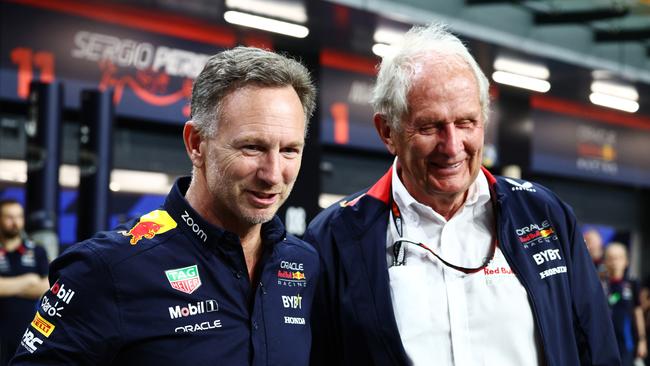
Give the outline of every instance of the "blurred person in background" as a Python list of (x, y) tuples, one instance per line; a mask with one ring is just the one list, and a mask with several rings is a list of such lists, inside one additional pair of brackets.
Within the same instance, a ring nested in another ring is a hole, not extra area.
[(603, 240), (601, 235), (598, 230), (594, 229), (589, 229), (583, 234), (584, 240), (590, 255), (594, 264), (597, 268), (601, 266), (603, 257)]
[(584, 242), (588, 250), (597, 272), (599, 277), (601, 281), (605, 278), (606, 274), (606, 270), (603, 262), (604, 246), (603, 239), (601, 233), (596, 229), (589, 229), (583, 233)]
[(604, 263), (607, 273), (606, 281), (604, 285), (611, 310), (611, 314), (623, 366), (633, 366), (635, 358), (645, 358), (647, 354), (647, 347), (646, 330), (643, 312), (640, 299), (640, 289), (637, 281), (629, 278), (626, 272), (629, 264), (629, 260), (626, 246), (618, 242), (612, 242), (607, 245), (604, 256)]
[(0, 366), (7, 365), (19, 345), (25, 326), (33, 317), (37, 301), (49, 287), (47, 279), (48, 262), (45, 250), (41, 247), (26, 239), (24, 232), (24, 210), (20, 203), (14, 200), (0, 200)]
[(238, 47), (212, 56), (194, 82), (191, 103), (191, 121), (186, 122), (182, 135), (192, 167), (192, 176), (179, 178), (173, 186), (162, 207), (109, 232), (103, 232), (66, 250), (51, 266), (50, 277), (53, 286), (44, 296), (55, 308), (41, 306), (25, 333), (12, 365), (253, 365), (304, 366), (308, 365), (311, 336), (309, 321), (312, 297), (318, 272), (318, 256), (313, 247), (287, 233), (276, 212), (289, 196), (299, 172), (308, 123), (315, 106), (315, 88), (307, 69), (297, 61), (275, 53), (255, 48)]
[(358, 366), (363, 365), (508, 365), (527, 366), (619, 365), (615, 338), (602, 288), (571, 209), (547, 188), (525, 181), (493, 176), (481, 166), (489, 103), (489, 82), (463, 43), (441, 25), (412, 28), (393, 52), (382, 59), (373, 96), (375, 129), (387, 148), (396, 157), (391, 168), (375, 185), (326, 209), (311, 222), (303, 239), (315, 245), (321, 256), (321, 274), (313, 308), (312, 325), (314, 332), (312, 365)]
[[(646, 276), (642, 284), (640, 294), (640, 304), (643, 312), (645, 324), (646, 334), (646, 338), (650, 331), (650, 276)], [(648, 352), (646, 352), (645, 363), (646, 365), (650, 365), (650, 356)], [(646, 344), (647, 346), (647, 339)]]

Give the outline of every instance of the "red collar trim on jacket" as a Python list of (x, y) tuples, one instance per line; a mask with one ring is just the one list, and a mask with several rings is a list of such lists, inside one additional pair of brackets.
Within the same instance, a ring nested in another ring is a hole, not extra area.
[(381, 178), (371, 187), (366, 194), (377, 199), (387, 204), (389, 203), (392, 175), (392, 164), (391, 166), (382, 178)]
[(492, 187), (496, 184), (497, 180), (496, 179), (485, 167), (481, 166), (481, 168), (487, 179), (489, 186)]

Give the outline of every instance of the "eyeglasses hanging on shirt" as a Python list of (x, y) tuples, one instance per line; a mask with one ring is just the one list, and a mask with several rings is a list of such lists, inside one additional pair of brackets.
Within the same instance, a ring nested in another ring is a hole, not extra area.
[[(454, 264), (444, 259), (425, 244), (413, 241), (403, 238), (403, 219), (399, 207), (393, 198), (391, 187), (390, 202), (393, 222), (400, 239), (396, 240), (392, 246), (393, 254), (393, 261), (392, 266), (400, 266), (406, 264), (406, 245), (413, 245), (422, 248), (429, 252), (447, 267), (469, 274), (477, 272), (481, 270), (487, 266), (493, 258), (496, 250), (497, 242), (496, 217), (494, 221), (495, 223), (494, 237), (491, 243), (488, 255), (485, 258), (484, 262), (479, 267), (465, 267)], [(497, 210), (492, 189), (490, 189), (490, 198), (496, 216)]]

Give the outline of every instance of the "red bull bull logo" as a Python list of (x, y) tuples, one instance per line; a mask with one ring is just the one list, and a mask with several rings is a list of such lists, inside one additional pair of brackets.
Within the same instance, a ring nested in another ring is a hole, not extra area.
[(177, 227), (177, 224), (166, 211), (160, 210), (155, 210), (141, 217), (139, 221), (126, 235), (131, 236), (130, 243), (132, 245), (136, 245), (142, 238), (151, 239), (156, 235), (164, 233)]

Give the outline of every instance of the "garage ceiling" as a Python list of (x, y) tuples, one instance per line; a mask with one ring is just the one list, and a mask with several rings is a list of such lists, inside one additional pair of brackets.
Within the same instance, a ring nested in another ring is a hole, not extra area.
[(650, 0), (432, 0), (330, 0), (330, 2), (341, 4), (380, 14), (387, 18), (409, 23), (426, 23), (440, 19), (449, 24), (454, 31), (465, 36), (535, 55), (598, 70), (607, 70), (633, 82), (650, 83)]

